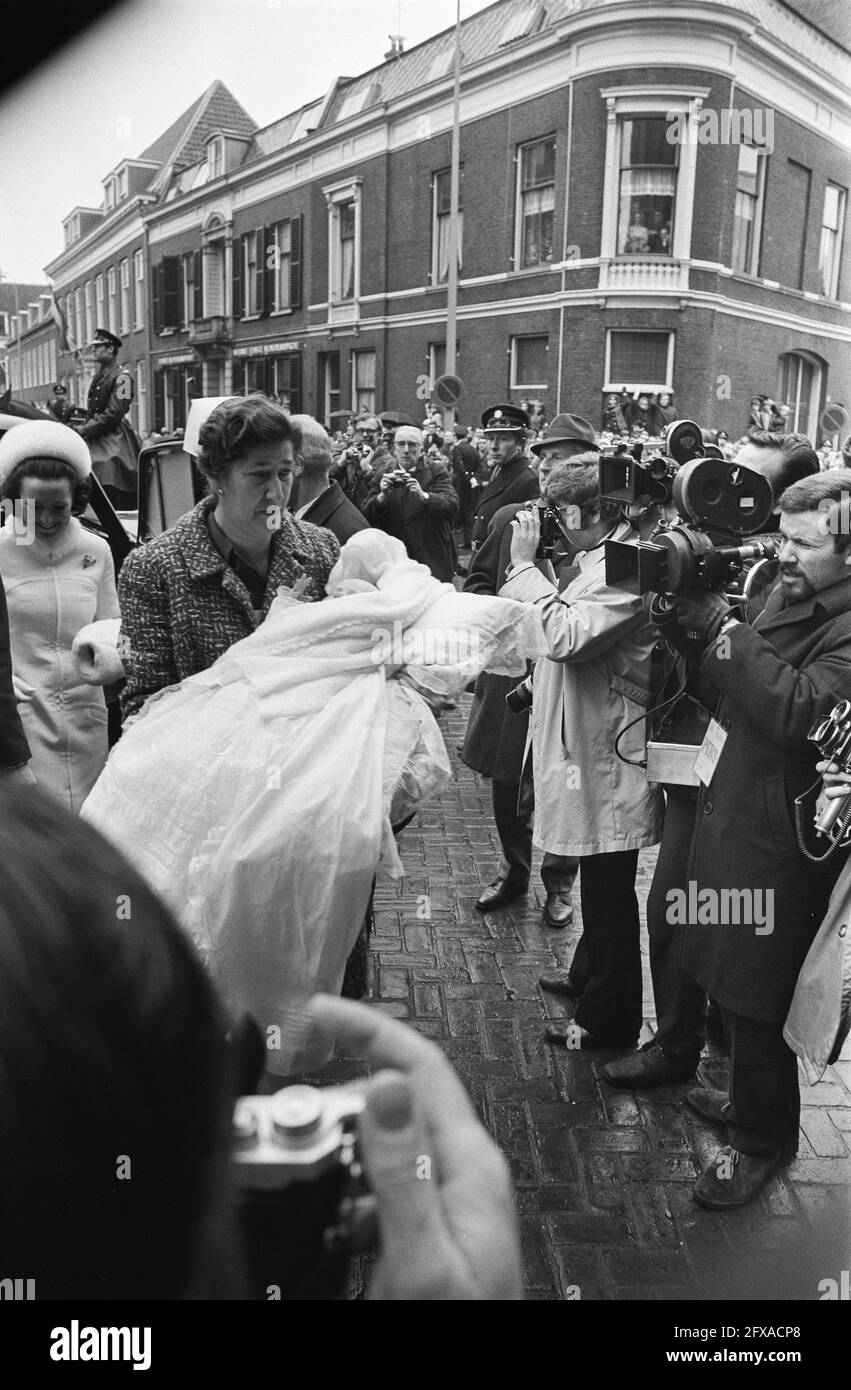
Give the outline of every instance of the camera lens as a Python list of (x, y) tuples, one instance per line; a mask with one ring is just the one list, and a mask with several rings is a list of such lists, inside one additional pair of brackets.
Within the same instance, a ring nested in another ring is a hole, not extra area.
[(273, 1131), (277, 1138), (288, 1141), (315, 1133), (320, 1127), (324, 1108), (320, 1092), (313, 1087), (296, 1085), (282, 1089), (274, 1098)]

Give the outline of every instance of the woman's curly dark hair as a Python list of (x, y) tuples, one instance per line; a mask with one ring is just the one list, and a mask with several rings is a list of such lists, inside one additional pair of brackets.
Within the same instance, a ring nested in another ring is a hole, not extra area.
[(251, 449), (261, 444), (291, 441), (296, 454), (301, 448), (301, 433), (282, 408), (260, 393), (243, 398), (235, 398), (219, 405), (211, 414), (200, 430), (198, 465), (207, 480), (212, 493), (228, 466), (238, 461)]
[(0, 499), (18, 500), (20, 496), (21, 484), (26, 478), (34, 478), (48, 482), (69, 481), (72, 493), (72, 515), (79, 516), (84, 513), (89, 503), (91, 492), (88, 482), (81, 480), (77, 471), (72, 465), (60, 459), (36, 457), (23, 461), (14, 468), (0, 489)]

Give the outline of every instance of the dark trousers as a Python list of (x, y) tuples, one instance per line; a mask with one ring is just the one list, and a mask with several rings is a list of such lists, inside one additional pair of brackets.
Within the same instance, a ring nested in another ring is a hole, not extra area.
[(688, 860), (696, 812), (696, 800), (673, 792), (667, 795), (663, 834), (647, 905), (649, 955), (657, 1022), (656, 1039), (667, 1055), (696, 1062), (705, 1043), (707, 1000), (705, 990), (684, 971), (680, 961), (682, 927), (668, 923), (669, 900), (667, 895), (672, 888), (688, 892)]
[(733, 1147), (745, 1154), (756, 1156), (772, 1153), (782, 1144), (796, 1149), (800, 1118), (800, 1100), (797, 1059), (782, 1037), (783, 1023), (750, 1019), (723, 1009), (724, 1028), (730, 1047), (730, 1109), (728, 1113), (728, 1140)]
[(580, 861), (580, 880), (583, 935), (570, 969), (571, 977), (584, 986), (575, 1014), (575, 1021), (591, 1033), (627, 1046), (637, 1041), (642, 1021), (642, 984), (639, 911), (635, 887), (638, 850), (604, 853), (582, 857)]
[[(494, 817), (508, 871), (514, 877), (528, 881), (531, 873), (533, 819), (531, 809), (524, 807), (518, 813), (519, 783), (499, 781), (492, 779), (492, 800)], [(547, 893), (569, 892), (573, 885), (578, 867), (578, 859), (544, 852), (541, 872), (541, 878)]]

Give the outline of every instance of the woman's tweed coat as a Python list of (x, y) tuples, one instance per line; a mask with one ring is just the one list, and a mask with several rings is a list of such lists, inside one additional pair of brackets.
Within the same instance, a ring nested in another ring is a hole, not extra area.
[[(252, 633), (258, 624), (248, 590), (213, 544), (205, 519), (216, 499), (206, 498), (167, 531), (128, 556), (120, 572), (118, 590), (122, 623), (119, 649), (128, 678), (121, 699), (124, 718), (136, 713), (151, 694), (210, 667), (231, 645)], [(295, 587), (303, 599), (317, 601), (323, 599), (328, 576), (340, 553), (340, 545), (332, 533), (284, 514), (280, 529), (273, 534), (269, 569), (261, 615), (264, 619), (280, 587)]]

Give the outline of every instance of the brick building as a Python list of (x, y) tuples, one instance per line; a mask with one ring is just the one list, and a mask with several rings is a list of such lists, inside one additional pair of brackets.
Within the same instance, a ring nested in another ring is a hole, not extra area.
[(51, 294), (48, 284), (28, 284), (11, 282), (0, 276), (0, 393), (11, 387), (16, 396), (20, 395), (23, 377), (30, 374), (23, 372), (23, 362), (19, 363), (17, 337), (19, 316), (26, 312), (28, 324), (30, 312), (35, 309), (38, 314), (40, 296)]
[(134, 378), (135, 397), (129, 418), (142, 437), (153, 427), (149, 382), (151, 300), (146, 230), (142, 214), (166, 195), (173, 179), (186, 167), (193, 165), (210, 129), (226, 124), (246, 136), (256, 125), (220, 82), (214, 82), (155, 142), (134, 159), (124, 159), (103, 179), (104, 197), (100, 208), (75, 207), (63, 221), (65, 249), (45, 270), (53, 279), (56, 299), (65, 321), (65, 340), (59, 342), (58, 377), (68, 388), (71, 400), (84, 405), (95, 364), (85, 350), (97, 326), (106, 327), (124, 340), (120, 360)]
[[(473, 417), (495, 396), (541, 401), (547, 417), (568, 406), (599, 422), (604, 392), (620, 388), (673, 391), (680, 410), (737, 436), (746, 426), (751, 395), (764, 392), (791, 405), (790, 425), (815, 435), (825, 403), (849, 398), (851, 267), (847, 250), (851, 69), (841, 33), (824, 34), (782, 0), (676, 6), (580, 0), (501, 0), (462, 25), (461, 139), (463, 232), (457, 332), (458, 370), (466, 389), (460, 418)], [(338, 79), (322, 98), (251, 136), (210, 126), (203, 158), (174, 174), (162, 198), (145, 209), (153, 294), (152, 368), (158, 422), (178, 423), (187, 374), (206, 395), (263, 388), (327, 421), (339, 411), (390, 406), (417, 413), (444, 360), (454, 32), (448, 31), (354, 79)]]
[[(851, 164), (851, 43), (840, 7), (795, 0), (662, 4), (639, 0), (500, 0), (462, 24), (461, 143), (462, 244), (456, 344), (465, 393), (459, 418), (473, 420), (495, 396), (540, 404), (547, 418), (568, 407), (599, 423), (605, 394), (620, 389), (673, 392), (678, 410), (737, 436), (746, 428), (751, 396), (763, 393), (790, 405), (789, 426), (816, 435), (826, 403), (851, 403), (851, 272), (846, 211)], [(336, 78), (318, 99), (260, 130), (220, 83), (215, 83), (153, 146), (109, 175), (102, 210), (77, 209), (66, 220), (67, 249), (50, 267), (72, 336), (84, 342), (96, 321), (129, 329), (124, 360), (136, 373), (140, 429), (182, 425), (190, 397), (263, 389), (329, 423), (342, 412), (391, 407), (419, 414), (445, 361), (454, 32), (450, 29), (355, 78)], [(59, 357), (80, 400), (86, 365)]]

